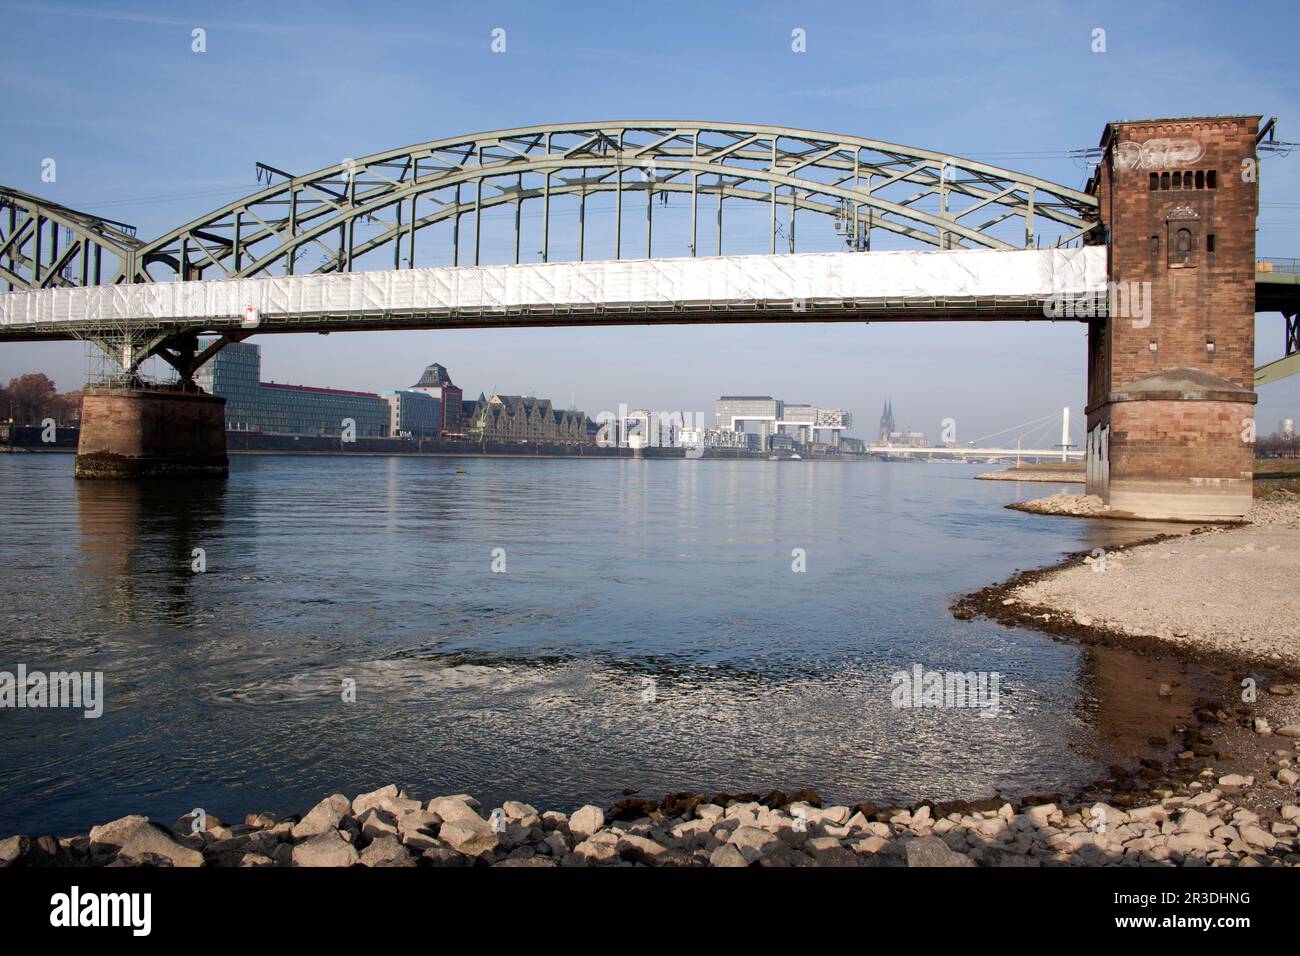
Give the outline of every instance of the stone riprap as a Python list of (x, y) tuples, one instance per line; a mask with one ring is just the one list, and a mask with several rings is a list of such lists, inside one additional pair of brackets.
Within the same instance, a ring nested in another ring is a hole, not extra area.
[[(1179, 782), (1159, 779), (1145, 801), (1119, 789), (1104, 799), (1066, 804), (1058, 798), (1028, 798), (1014, 806), (999, 799), (941, 804), (925, 802), (909, 807), (823, 806), (814, 792), (726, 795), (672, 794), (659, 801), (625, 798), (609, 808), (585, 806), (567, 814), (511, 801), (490, 812), (468, 795), (444, 796), (422, 803), (392, 785), (351, 799), (336, 793), (299, 818), (250, 813), (241, 824), (227, 826), (211, 815), (197, 820), (187, 815), (168, 828), (133, 815), (92, 828), (89, 834), (67, 838), (13, 836), (0, 842), (0, 866), (217, 866), (221, 867), (610, 866), (825, 867), (886, 866), (1065, 866), (1119, 864), (1162, 866), (1300, 866), (1294, 739), (1274, 732), (1287, 747), (1274, 750), (1275, 769), (1267, 779), (1244, 774), (1218, 776), (1209, 766)], [(1261, 812), (1245, 805), (1260, 806), (1261, 795), (1271, 809)], [(1178, 758), (1184, 765), (1196, 755), (1189, 750)]]

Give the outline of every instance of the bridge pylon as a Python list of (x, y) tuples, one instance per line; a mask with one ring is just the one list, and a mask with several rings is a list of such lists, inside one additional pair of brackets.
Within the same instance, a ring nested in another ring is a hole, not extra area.
[(1246, 514), (1252, 498), (1254, 388), (1255, 222), (1258, 207), (1256, 150), (1259, 116), (1235, 116), (1110, 123), (1102, 137), (1103, 156), (1089, 190), (1099, 197), (1103, 236), (1109, 245), (1109, 315), (1090, 321), (1087, 421), (1087, 489), (1106, 500), (1113, 511), (1145, 518), (1195, 521), (1240, 519)]

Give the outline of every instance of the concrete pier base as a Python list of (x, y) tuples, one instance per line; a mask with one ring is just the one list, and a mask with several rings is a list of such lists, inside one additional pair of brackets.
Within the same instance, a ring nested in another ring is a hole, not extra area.
[(228, 469), (225, 434), (224, 399), (200, 392), (160, 388), (130, 388), (88, 385), (83, 396), (80, 437), (74, 469), (76, 478), (140, 478), (194, 476), (226, 476)]

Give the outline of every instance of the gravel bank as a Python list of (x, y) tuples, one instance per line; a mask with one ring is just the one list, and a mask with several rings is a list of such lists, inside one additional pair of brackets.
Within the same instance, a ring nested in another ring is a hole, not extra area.
[(1036, 514), (1041, 514), (1086, 517), (1104, 517), (1109, 509), (1100, 496), (1085, 494), (1060, 493), (1028, 501), (1008, 504), (1008, 508)]
[(1207, 650), (1296, 672), (1300, 670), (1300, 508), (1300, 496), (1282, 493), (1256, 500), (1244, 526), (1203, 528), (1191, 533), (1094, 557), (1090, 555), (1007, 591), (1019, 605), (1050, 611), (1088, 626), (1130, 636), (1153, 639), (1187, 651)]
[(1084, 484), (1086, 480), (1083, 472), (1044, 470), (1046, 471), (1019, 470), (1009, 469), (982, 473), (975, 476), (979, 480), (998, 480), (1072, 484)]

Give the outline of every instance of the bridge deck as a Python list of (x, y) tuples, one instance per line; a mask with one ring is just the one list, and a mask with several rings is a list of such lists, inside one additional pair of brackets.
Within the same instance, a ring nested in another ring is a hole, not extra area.
[(146, 283), (48, 289), (0, 294), (0, 340), (62, 339), (118, 331), (124, 328), (226, 332), (239, 329), (249, 307), (259, 310), (258, 333), (456, 327), (594, 325), (645, 323), (830, 321), (954, 319), (1048, 319), (1044, 304), (1055, 296), (1094, 297), (1106, 288), (1106, 249), (1099, 247), (1041, 250), (969, 250), (936, 252), (826, 253), (558, 263), (394, 270), (195, 282)]

